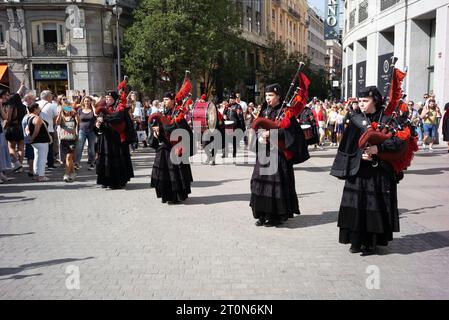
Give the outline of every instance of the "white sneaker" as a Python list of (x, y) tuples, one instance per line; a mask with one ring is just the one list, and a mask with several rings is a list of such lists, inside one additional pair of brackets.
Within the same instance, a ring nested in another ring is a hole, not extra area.
[(70, 180), (69, 176), (65, 174), (63, 178), (64, 183), (65, 182), (69, 182)]
[(435, 150), (431, 147), (429, 147), (429, 152), (433, 152)]
[(69, 176), (70, 181), (73, 182), (75, 180), (76, 176), (77, 176), (75, 172), (70, 175)]
[(22, 172), (22, 166), (17, 160), (16, 163), (15, 162), (13, 169), (12, 167), (12, 172), (19, 173), (17, 172)]
[(424, 144), (422, 146), (422, 150), (426, 150), (427, 146), (428, 145)]

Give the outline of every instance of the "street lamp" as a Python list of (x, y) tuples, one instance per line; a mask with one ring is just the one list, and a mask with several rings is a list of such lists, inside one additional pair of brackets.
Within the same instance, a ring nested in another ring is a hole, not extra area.
[(117, 53), (118, 73), (118, 82), (116, 83), (120, 83), (121, 79), (121, 68), (120, 49), (120, 43), (119, 26), (119, 22), (120, 16), (122, 13), (122, 8), (119, 6), (115, 5), (112, 10), (113, 12), (116, 16), (116, 27), (117, 47)]

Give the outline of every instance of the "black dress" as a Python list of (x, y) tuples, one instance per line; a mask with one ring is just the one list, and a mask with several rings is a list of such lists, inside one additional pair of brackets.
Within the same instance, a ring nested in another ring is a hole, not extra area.
[(117, 111), (103, 117), (103, 122), (98, 131), (99, 134), (97, 146), (98, 150), (98, 158), (96, 166), (97, 180), (97, 184), (115, 189), (123, 188), (134, 175), (132, 163), (129, 148), (129, 143), (126, 141), (122, 141), (121, 135), (112, 127), (115, 126), (126, 123), (125, 114), (126, 111)]
[[(293, 164), (304, 162), (310, 157), (307, 149), (307, 145), (302, 131), (296, 119), (292, 117), (290, 125), (287, 129), (279, 129), (278, 134), (279, 139), (284, 140), (286, 149), (293, 153), (293, 158), (287, 159), (286, 155), (279, 149), (277, 153), (278, 169), (275, 173), (271, 175), (261, 174), (261, 168), (270, 166), (270, 164), (263, 165), (259, 161), (257, 156), (251, 180), (251, 194), (250, 205), (255, 219), (272, 221), (277, 222), (286, 220), (295, 214), (299, 215), (300, 213), (295, 185), (295, 180)], [(262, 109), (259, 116), (271, 119), (275, 119), (281, 106), (281, 104), (274, 108), (268, 107)]]
[[(162, 198), (162, 203), (170, 202), (175, 203), (186, 200), (191, 192), (191, 183), (193, 180), (190, 163), (185, 163), (175, 164), (171, 161), (170, 154), (173, 147), (168, 138), (173, 130), (178, 129), (184, 129), (188, 131), (191, 139), (192, 137), (191, 130), (186, 120), (182, 119), (180, 123), (176, 123), (171, 126), (166, 126), (160, 127), (159, 138), (157, 139), (150, 132), (149, 142), (149, 146), (157, 150), (152, 170), (151, 179), (151, 187), (154, 187), (158, 198)], [(172, 110), (165, 110), (164, 115), (173, 117)], [(193, 145), (191, 140), (190, 146)]]
[(444, 115), (443, 120), (442, 127), (443, 137), (443, 141), (445, 141), (449, 142), (449, 110), (447, 110)]
[[(362, 150), (358, 148), (358, 141), (370, 121), (378, 121), (380, 112), (365, 117), (361, 114), (353, 114), (345, 131), (335, 159), (330, 174), (338, 178), (346, 180), (344, 188), (338, 216), (339, 242), (345, 244), (350, 243), (354, 246), (374, 247), (378, 245), (385, 246), (393, 239), (393, 232), (399, 232), (399, 218), (397, 198), (397, 184), (400, 178), (395, 173), (392, 167), (389, 163), (379, 160), (379, 166), (373, 167), (373, 162), (362, 160)], [(378, 145), (379, 151), (397, 152), (403, 147), (404, 142), (394, 136)], [(362, 120), (366, 120), (365, 126)]]

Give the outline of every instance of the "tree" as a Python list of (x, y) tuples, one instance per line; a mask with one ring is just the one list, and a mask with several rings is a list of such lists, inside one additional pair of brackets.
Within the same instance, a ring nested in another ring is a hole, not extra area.
[(272, 35), (268, 38), (268, 45), (265, 51), (264, 60), (261, 69), (264, 82), (268, 84), (273, 83), (280, 83), (285, 95), (290, 86), (292, 79), (296, 72), (300, 61), (304, 62), (305, 66), (303, 71), (311, 81), (309, 88), (309, 97), (313, 97), (315, 96), (323, 99), (327, 97), (329, 86), (325, 79), (324, 70), (317, 72), (311, 69), (311, 59), (305, 55), (296, 52), (288, 54), (288, 53), (283, 42), (274, 39)]
[[(161, 89), (175, 91), (182, 80), (186, 69), (190, 70), (193, 77), (203, 79), (205, 89), (209, 94), (212, 87), (220, 76), (225, 76), (228, 70), (227, 66), (236, 64), (236, 53), (242, 47), (238, 29), (239, 21), (239, 13), (235, 9), (235, 4), (229, 0), (141, 0), (139, 6), (134, 12), (134, 23), (126, 30), (124, 39), (125, 51), (124, 66), (130, 77), (131, 84), (140, 90), (154, 95)], [(162, 75), (166, 75), (169, 81), (162, 81)]]

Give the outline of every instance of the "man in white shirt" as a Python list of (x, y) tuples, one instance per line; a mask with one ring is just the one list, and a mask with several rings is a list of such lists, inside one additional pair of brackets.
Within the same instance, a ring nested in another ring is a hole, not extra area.
[[(53, 102), (53, 94), (48, 90), (43, 90), (40, 95), (41, 100), (38, 103), (41, 110), (41, 114), (40, 115), (44, 121), (46, 121), (49, 133), (52, 137), (54, 142), (58, 138), (55, 134), (54, 125), (56, 118), (58, 115), (58, 109), (56, 103)], [(47, 165), (49, 170), (55, 169), (54, 162), (54, 157), (53, 142), (49, 145), (49, 149), (47, 159)]]
[(241, 100), (241, 96), (240, 93), (237, 93), (236, 96), (236, 101), (239, 105), (240, 103), (241, 109), (242, 107), (243, 112), (247, 112), (246, 111), (248, 107), (246, 102)]

